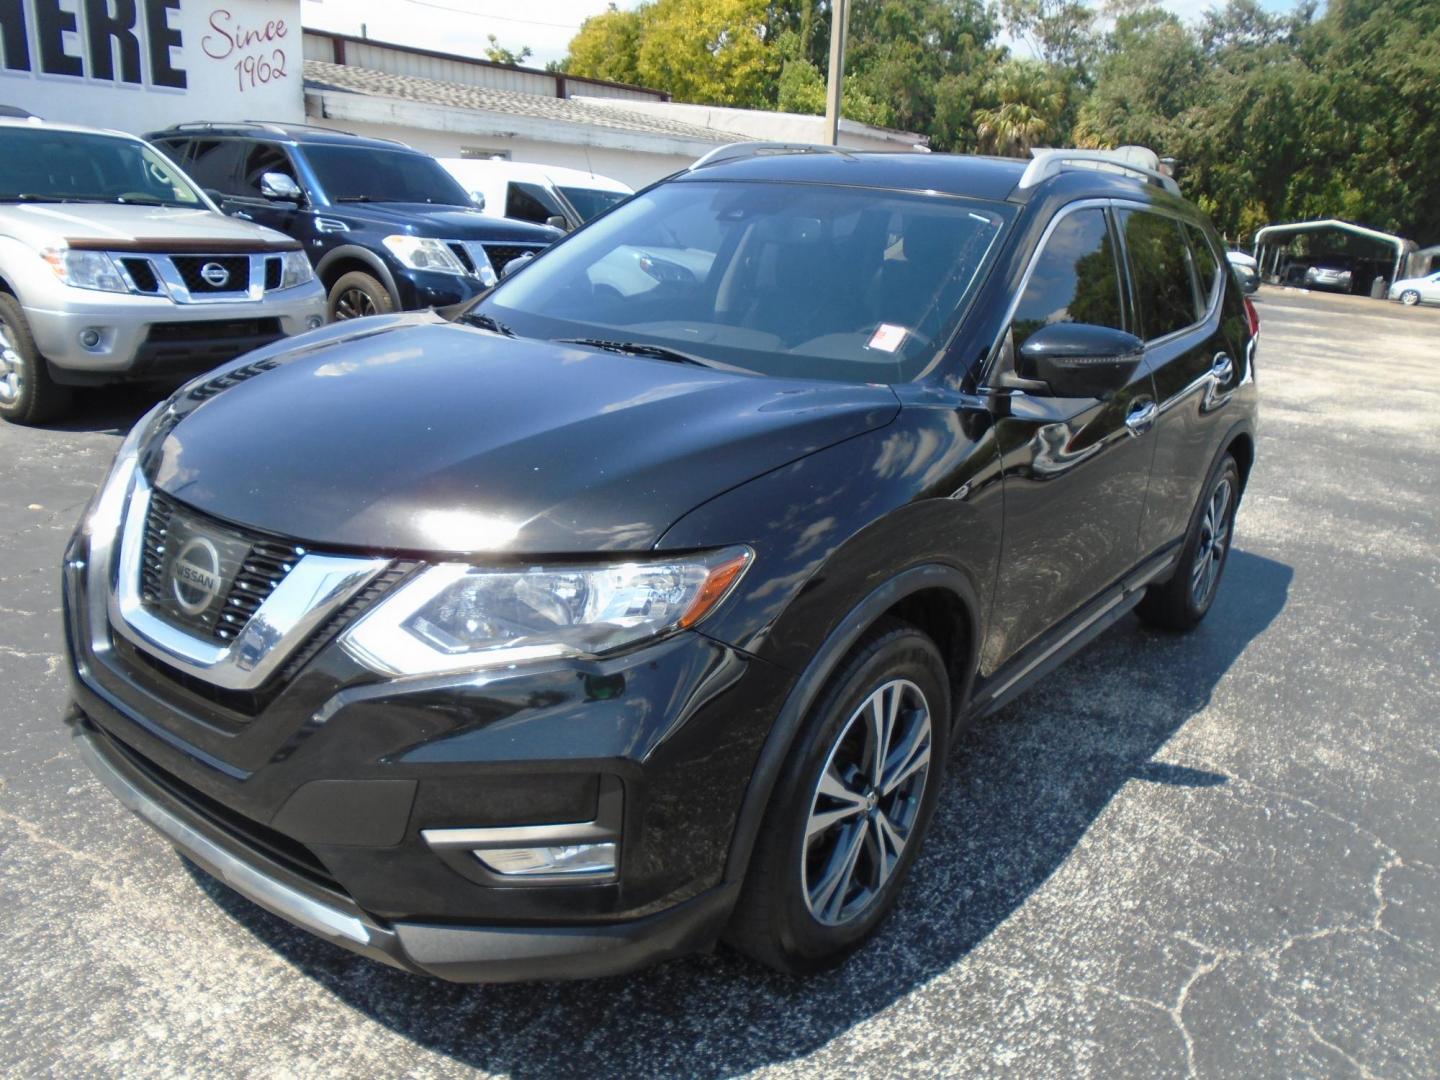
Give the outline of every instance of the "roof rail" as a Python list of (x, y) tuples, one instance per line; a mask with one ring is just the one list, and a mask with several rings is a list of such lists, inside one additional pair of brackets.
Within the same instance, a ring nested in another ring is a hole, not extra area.
[(1017, 186), (1021, 190), (1031, 188), (1056, 175), (1066, 168), (1075, 166), (1132, 173), (1160, 186), (1168, 192), (1178, 196), (1181, 192), (1174, 178), (1160, 171), (1158, 158), (1146, 148), (1125, 148), (1142, 151), (1152, 159), (1157, 167), (1147, 167), (1120, 155), (1120, 151), (1067, 149), (1033, 150), (1033, 159), (1027, 166)]
[(378, 141), (395, 143), (405, 145), (397, 140), (373, 136), (358, 136), (354, 133), (331, 127), (299, 122), (275, 121), (245, 119), (232, 121), (201, 121), (175, 123), (165, 130), (220, 131), (230, 129), (260, 129), (283, 135), (295, 130), (320, 132), (345, 135), (360, 138), (372, 138)]
[(823, 153), (851, 157), (854, 151), (833, 145), (803, 143), (758, 141), (722, 145), (706, 153), (689, 166), (687, 172), (727, 161), (740, 160), (766, 154), (790, 154)]

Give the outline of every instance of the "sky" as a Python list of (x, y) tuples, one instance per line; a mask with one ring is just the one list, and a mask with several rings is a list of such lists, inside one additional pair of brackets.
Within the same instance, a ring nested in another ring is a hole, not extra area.
[[(302, 21), (305, 26), (359, 35), (363, 23), (369, 38), (464, 55), (482, 56), (489, 34), (494, 34), (502, 46), (516, 51), (529, 46), (533, 54), (525, 63), (539, 68), (566, 55), (568, 43), (586, 17), (606, 11), (609, 0), (534, 0), (520, 5), (511, 0), (302, 0)], [(1215, 0), (1164, 0), (1163, 6), (1190, 20), (1200, 16)], [(1273, 11), (1292, 8), (1293, 0), (1261, 0), (1262, 6)], [(619, 0), (618, 7), (634, 7), (637, 0)]]

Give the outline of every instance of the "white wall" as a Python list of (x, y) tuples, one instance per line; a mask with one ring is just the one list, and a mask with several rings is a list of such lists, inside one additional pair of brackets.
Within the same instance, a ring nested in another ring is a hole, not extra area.
[(528, 140), (511, 136), (488, 135), (430, 131), (418, 128), (316, 118), (312, 122), (367, 136), (396, 139), (436, 157), (460, 157), (466, 146), (508, 151), (511, 160), (553, 165), (592, 171), (624, 182), (637, 189), (687, 166), (694, 160), (694, 156), (682, 156)]
[(135, 0), (133, 25), (116, 25), (108, 34), (99, 19), (90, 26), (90, 15), (124, 9), (127, 5), (110, 2), (59, 1), (55, 0), (22, 0), (15, 4), (0, 4), (0, 102), (21, 107), (46, 119), (113, 128), (139, 133), (190, 120), (232, 120), (250, 118), (290, 121), (303, 120), (303, 89), (300, 0)]

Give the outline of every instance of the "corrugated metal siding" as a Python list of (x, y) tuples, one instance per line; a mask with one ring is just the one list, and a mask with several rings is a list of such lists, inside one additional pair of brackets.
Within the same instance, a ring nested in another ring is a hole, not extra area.
[[(413, 52), (376, 43), (348, 40), (343, 43), (344, 64), (395, 74), (550, 97), (558, 96), (558, 78), (546, 72), (517, 70), (473, 62), (464, 58), (448, 58)], [(662, 93), (615, 87), (578, 78), (567, 78), (567, 96), (597, 96), (650, 101), (663, 100)], [(306, 32), (303, 36), (305, 58), (329, 62), (340, 62), (336, 41), (324, 35)]]

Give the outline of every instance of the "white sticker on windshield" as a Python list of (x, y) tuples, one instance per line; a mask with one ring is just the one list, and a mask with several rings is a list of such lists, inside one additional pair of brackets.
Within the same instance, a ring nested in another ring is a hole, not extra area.
[(905, 328), (897, 325), (881, 323), (868, 342), (868, 348), (878, 349), (887, 353), (892, 353), (898, 349), (903, 342), (907, 332)]

